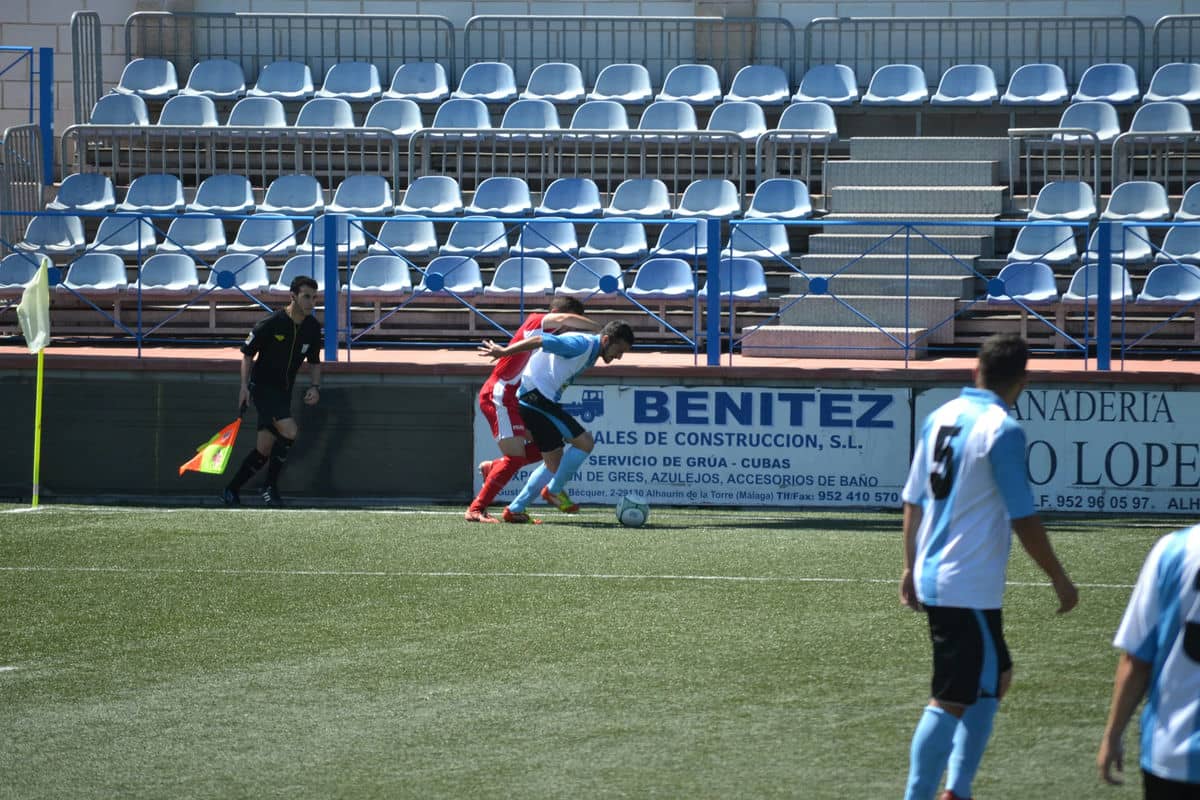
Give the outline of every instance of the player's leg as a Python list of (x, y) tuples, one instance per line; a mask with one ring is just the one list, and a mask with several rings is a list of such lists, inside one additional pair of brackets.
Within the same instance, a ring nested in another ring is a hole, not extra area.
[[(520, 409), (520, 415), (534, 443), (540, 450), (544, 461), (533, 471), (516, 497), (504, 510), (502, 517), (505, 522), (526, 522), (533, 521), (526, 512), (527, 507), (551, 478), (561, 456), (564, 441), (561, 433), (552, 420), (539, 410), (522, 402)], [(540, 393), (534, 392), (537, 396), (541, 398)]]
[(530, 462), (527, 457), (527, 433), (513, 393), (509, 392), (501, 398), (501, 403), (496, 403), (491, 395), (480, 395), (480, 409), (488, 420), (502, 454), (500, 458), (479, 466), (484, 476), (483, 485), (466, 512), (465, 517), (468, 521), (489, 522), (498, 521), (487, 513), (487, 509), (520, 468)]
[(573, 477), (592, 451), (595, 445), (593, 436), (587, 430), (567, 441), (571, 446), (565, 449), (559, 466), (554, 472), (554, 477), (547, 486), (547, 491), (553, 495), (559, 494)]
[(262, 389), (256, 385), (251, 385), (251, 398), (255, 405), (258, 419), (258, 426), (255, 447), (245, 458), (223, 491), (222, 498), (226, 505), (240, 505), (240, 489), (267, 463), (275, 441), (274, 419), (279, 412), (277, 393)]
[(979, 698), (965, 710), (955, 734), (953, 748), (949, 759), (946, 786), (951, 798), (972, 798), (972, 785), (993, 729), (994, 720), (999, 704), (1011, 682), (1012, 672), (1012, 661), (1002, 633), (1001, 611), (997, 610), (974, 611), (973, 615), (979, 630), (979, 640), (982, 646), (982, 656)]
[(274, 426), (276, 435), (274, 443), (271, 448), (266, 477), (262, 490), (263, 501), (270, 505), (279, 505), (282, 501), (278, 488), (278, 483), (280, 475), (287, 462), (289, 453), (298, 435), (298, 426), (294, 418), (289, 416), (275, 420)]

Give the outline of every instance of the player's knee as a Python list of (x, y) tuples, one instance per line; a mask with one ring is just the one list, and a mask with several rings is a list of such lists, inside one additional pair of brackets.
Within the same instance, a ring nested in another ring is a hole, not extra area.
[(572, 446), (589, 453), (593, 450), (595, 445), (594, 438), (590, 432), (585, 431), (570, 442)]
[(526, 443), (524, 439), (517, 437), (509, 437), (499, 441), (499, 448), (504, 455), (512, 457), (521, 457), (525, 455), (526, 449)]

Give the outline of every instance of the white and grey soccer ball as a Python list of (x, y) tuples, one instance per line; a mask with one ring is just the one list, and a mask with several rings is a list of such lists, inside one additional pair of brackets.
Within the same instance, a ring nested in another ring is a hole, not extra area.
[(649, 507), (645, 498), (638, 494), (631, 493), (623, 496), (617, 504), (615, 510), (617, 520), (623, 525), (629, 527), (640, 527), (648, 520), (649, 512)]

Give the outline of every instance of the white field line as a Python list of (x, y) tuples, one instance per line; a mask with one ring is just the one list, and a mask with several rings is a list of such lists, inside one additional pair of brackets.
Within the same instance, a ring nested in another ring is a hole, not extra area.
[[(718, 575), (521, 572), (422, 571), (301, 570), (159, 568), (136, 568), (116, 566), (73, 567), (31, 566), (0, 566), (0, 572), (55, 573), (102, 573), (124, 575), (208, 575), (240, 577), (304, 577), (464, 579), (543, 579), (609, 581), (664, 581), (732, 583), (793, 584), (817, 583), (834, 584), (896, 584), (896, 579), (791, 576), (726, 576)], [(1085, 584), (1078, 584), (1079, 588), (1132, 590), (1133, 584)], [(1049, 582), (1008, 581), (1007, 585), (1017, 587), (1051, 587)]]

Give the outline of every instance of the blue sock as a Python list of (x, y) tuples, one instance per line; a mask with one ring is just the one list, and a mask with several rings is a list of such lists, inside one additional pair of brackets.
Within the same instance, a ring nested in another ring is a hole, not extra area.
[(927, 705), (913, 735), (910, 753), (910, 771), (904, 800), (933, 800), (952, 748), (956, 729), (959, 721), (955, 716), (937, 706)]
[(998, 699), (993, 697), (980, 697), (976, 702), (967, 708), (955, 732), (948, 770), (947, 786), (957, 797), (970, 798), (973, 781), (979, 767), (992, 730), (994, 718), (998, 709)]
[(561, 459), (559, 467), (548, 486), (549, 492), (556, 493), (562, 491), (581, 465), (590, 456), (589, 452), (572, 446), (565, 449)]
[(553, 476), (543, 462), (531, 473), (524, 486), (517, 496), (508, 506), (509, 510), (515, 513), (524, 512), (530, 502), (537, 496), (541, 489)]

